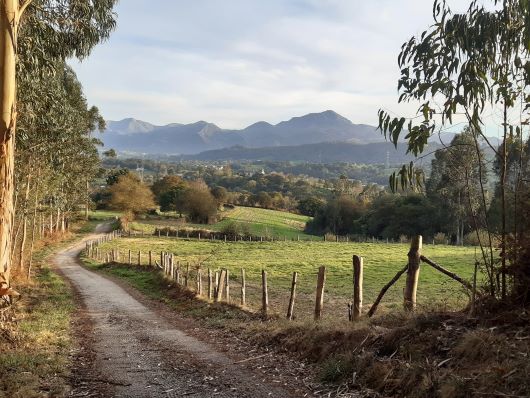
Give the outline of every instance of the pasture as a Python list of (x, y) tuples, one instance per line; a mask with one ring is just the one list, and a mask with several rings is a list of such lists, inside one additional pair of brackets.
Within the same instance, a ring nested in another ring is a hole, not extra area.
[(246, 207), (236, 207), (233, 209), (226, 210), (220, 213), (221, 219), (218, 223), (208, 225), (185, 223), (173, 214), (168, 214), (162, 213), (160, 217), (147, 217), (143, 219), (136, 220), (132, 225), (133, 230), (141, 231), (152, 233), (157, 227), (190, 228), (205, 229), (218, 232), (223, 230), (229, 223), (239, 223), (247, 226), (249, 233), (258, 236), (281, 238), (285, 237), (289, 239), (298, 237), (308, 239), (311, 237), (303, 232), (306, 223), (311, 217), (280, 211), (267, 209)]
[[(231, 302), (238, 304), (240, 299), (240, 275), (242, 267), (246, 270), (247, 282), (247, 306), (253, 310), (259, 310), (261, 302), (261, 269), (267, 270), (268, 276), (270, 310), (284, 317), (287, 306), (292, 275), (293, 271), (299, 272), (298, 291), (294, 314), (299, 317), (310, 317), (313, 311), (315, 290), (318, 267), (325, 264), (327, 275), (324, 304), (324, 317), (347, 317), (347, 305), (352, 295), (352, 256), (356, 254), (364, 257), (364, 307), (366, 311), (381, 289), (407, 262), (408, 244), (368, 243), (304, 242), (289, 241), (285, 242), (229, 242), (189, 239), (146, 237), (118, 238), (117, 240), (100, 245), (100, 251), (107, 252), (114, 248), (119, 249), (121, 262), (127, 262), (128, 249), (132, 250), (132, 263), (136, 265), (138, 251), (142, 252), (142, 264), (147, 266), (149, 249), (153, 252), (153, 259), (159, 259), (160, 251), (173, 253), (175, 260), (180, 262), (181, 274), (190, 263), (190, 289), (195, 287), (196, 270), (200, 267), (204, 276), (208, 268), (215, 270), (226, 268), (230, 271), (231, 291)], [(467, 303), (467, 298), (461, 285), (423, 263), (421, 268), (418, 292), (418, 309), (454, 309)], [(474, 248), (437, 245), (424, 245), (423, 254), (467, 280), (471, 280), (475, 254)], [(380, 311), (401, 307), (405, 275), (386, 293)], [(203, 276), (205, 285), (207, 277)]]

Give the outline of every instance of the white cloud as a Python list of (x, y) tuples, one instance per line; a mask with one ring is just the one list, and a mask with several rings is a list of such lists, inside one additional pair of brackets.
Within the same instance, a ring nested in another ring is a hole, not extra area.
[[(207, 120), (226, 128), (240, 128), (259, 120), (278, 122), (295, 115), (333, 109), (357, 123), (375, 124), (377, 111), (380, 107), (413, 114), (417, 105), (397, 105), (396, 89), (398, 74), (396, 59), (402, 42), (431, 24), (431, 1), (421, 0), (270, 0), (234, 0), (221, 2), (214, 0), (158, 0), (156, 9), (149, 0), (127, 0), (119, 3), (118, 28), (108, 43), (99, 46), (88, 60), (75, 66), (90, 102), (98, 105), (106, 118), (117, 119), (131, 116), (158, 124)], [(462, 7), (465, 0), (452, 1)]]

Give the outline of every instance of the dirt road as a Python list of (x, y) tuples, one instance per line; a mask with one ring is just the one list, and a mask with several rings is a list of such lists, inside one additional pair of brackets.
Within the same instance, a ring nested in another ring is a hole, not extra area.
[(128, 292), (112, 281), (80, 266), (77, 258), (85, 243), (81, 243), (57, 254), (54, 261), (62, 274), (71, 281), (81, 298), (84, 316), (88, 318), (92, 326), (86, 329), (84, 338), (90, 339), (93, 356), (89, 369), (82, 369), (83, 376), (74, 388), (71, 396), (142, 397), (280, 397), (305, 396), (303, 392), (279, 385), (265, 375), (249, 368), (245, 362), (240, 362), (217, 350), (211, 345), (194, 337), (179, 329), (158, 313), (131, 296)]

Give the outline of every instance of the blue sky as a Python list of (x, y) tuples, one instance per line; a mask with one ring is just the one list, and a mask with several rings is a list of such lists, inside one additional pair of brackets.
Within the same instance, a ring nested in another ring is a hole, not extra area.
[[(132, 117), (158, 124), (175, 122), (186, 123), (204, 119), (225, 128), (241, 128), (261, 119), (275, 123), (295, 116), (332, 109), (356, 123), (377, 124), (377, 110), (381, 107), (407, 115), (413, 115), (418, 105), (398, 105), (396, 91), (398, 75), (397, 56), (402, 43), (431, 24), (432, 0), (134, 0), (121, 0), (117, 8), (118, 26), (109, 41), (96, 48), (87, 60), (73, 65), (83, 85), (89, 102), (98, 106), (105, 118), (113, 120)], [(469, 2), (464, 0), (447, 0), (454, 10), (461, 11)]]

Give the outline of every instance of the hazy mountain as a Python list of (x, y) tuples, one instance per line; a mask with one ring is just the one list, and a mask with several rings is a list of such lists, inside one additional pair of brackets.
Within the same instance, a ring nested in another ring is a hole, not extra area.
[(119, 135), (126, 135), (140, 133), (144, 133), (151, 132), (158, 127), (149, 123), (138, 120), (132, 118), (128, 118), (120, 121), (106, 121), (107, 127), (106, 132), (111, 134), (113, 133)]
[(164, 126), (158, 126), (145, 122), (129, 118), (119, 121), (107, 121), (107, 130), (102, 137), (106, 147), (111, 147), (122, 152), (130, 152), (156, 154), (195, 154), (205, 151), (240, 146), (251, 148), (314, 144), (318, 143), (343, 141), (362, 144), (385, 141), (379, 132), (375, 132), (375, 127), (361, 124), (357, 125), (333, 111), (327, 111), (320, 113), (312, 113), (273, 125), (263, 121), (255, 123), (241, 130), (228, 130), (220, 128), (214, 124), (202, 121), (191, 124), (171, 124)]
[[(364, 164), (383, 164), (387, 162), (391, 165), (402, 164), (413, 160), (413, 155), (406, 154), (407, 144), (399, 143), (396, 149), (393, 144), (387, 142), (363, 144), (340, 142), (334, 143), (323, 143), (288, 146), (249, 148), (240, 146), (203, 152), (196, 155), (185, 155), (181, 157), (186, 160), (217, 161), (294, 161), (318, 163), (327, 163), (344, 162)], [(440, 146), (432, 143), (429, 148), (430, 152)], [(424, 161), (429, 163), (433, 155), (425, 156)]]

